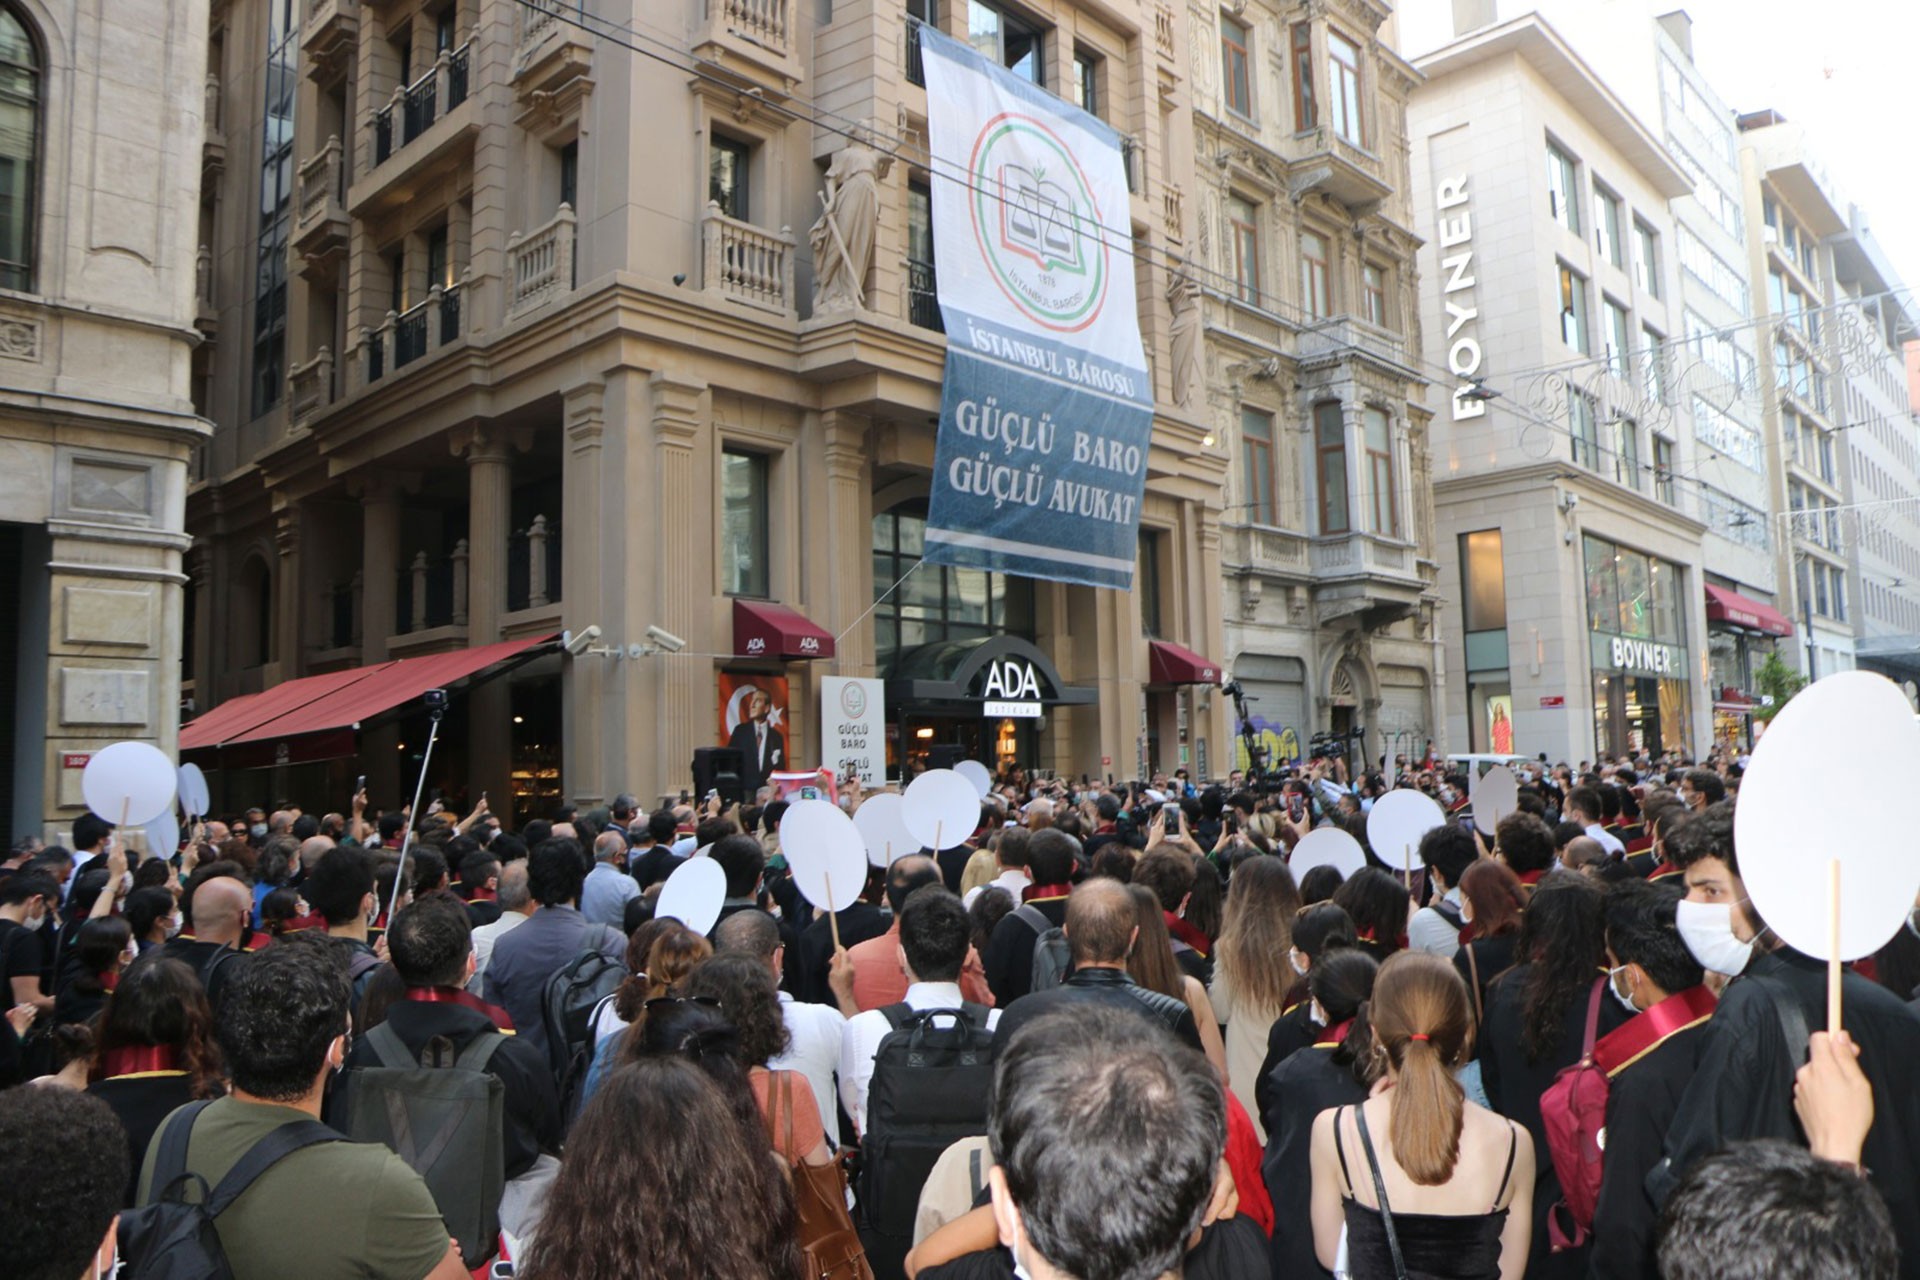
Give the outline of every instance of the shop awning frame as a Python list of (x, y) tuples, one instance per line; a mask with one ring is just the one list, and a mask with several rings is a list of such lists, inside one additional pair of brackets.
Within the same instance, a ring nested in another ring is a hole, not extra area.
[(1792, 620), (1775, 608), (1751, 599), (1730, 589), (1709, 584), (1704, 584), (1707, 620), (1745, 628), (1778, 637), (1791, 637), (1795, 631)]
[(288, 681), (264, 692), (230, 700), (180, 728), (180, 750), (199, 751), (357, 729), (365, 722), (419, 698), (426, 690), (448, 686), (510, 661), (529, 659), (558, 639), (557, 635), (545, 635), (472, 648), (395, 660)]
[(887, 682), (888, 701), (903, 704), (980, 704), (985, 701), (971, 686), (989, 664), (1010, 661), (1029, 663), (1040, 685), (1038, 702), (1045, 706), (1095, 704), (1098, 699), (1098, 689), (1066, 685), (1048, 656), (1030, 641), (1018, 636), (1004, 634), (980, 638), (940, 642), (902, 652)]
[(733, 603), (734, 652), (737, 657), (751, 660), (770, 659), (789, 661), (805, 661), (834, 658), (836, 638), (797, 610), (785, 605), (763, 601), (752, 601), (736, 598)]
[(1156, 685), (1219, 685), (1221, 678), (1221, 669), (1219, 665), (1174, 642), (1159, 640), (1149, 640), (1149, 683)]

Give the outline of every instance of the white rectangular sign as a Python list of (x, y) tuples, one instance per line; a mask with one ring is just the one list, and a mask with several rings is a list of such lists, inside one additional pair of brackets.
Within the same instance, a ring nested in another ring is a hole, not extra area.
[(983, 715), (989, 719), (1008, 718), (1040, 718), (1043, 713), (1042, 704), (1035, 702), (988, 701), (984, 705)]
[(875, 788), (885, 784), (885, 762), (884, 683), (878, 679), (822, 677), (821, 686), (822, 763), (841, 779), (854, 772), (864, 787)]

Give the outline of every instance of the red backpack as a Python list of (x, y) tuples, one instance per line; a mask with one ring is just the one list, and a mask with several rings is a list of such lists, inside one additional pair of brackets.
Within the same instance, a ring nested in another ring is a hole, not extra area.
[(1609, 977), (1596, 979), (1589, 1001), (1581, 1057), (1575, 1064), (1562, 1070), (1540, 1099), (1547, 1148), (1561, 1188), (1561, 1197), (1548, 1214), (1549, 1237), (1554, 1251), (1580, 1247), (1589, 1240), (1603, 1176), (1603, 1147), (1610, 1082), (1607, 1072), (1595, 1062), (1594, 1051), (1599, 1017)]

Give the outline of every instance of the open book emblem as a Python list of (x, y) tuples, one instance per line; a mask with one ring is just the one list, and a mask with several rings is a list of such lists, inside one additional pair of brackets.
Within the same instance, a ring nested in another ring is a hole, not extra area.
[(1009, 164), (1001, 166), (999, 178), (1005, 197), (1001, 205), (1001, 238), (1004, 248), (1032, 259), (1045, 271), (1064, 270), (1077, 274), (1084, 273), (1079, 227), (1080, 215), (1068, 190), (1039, 171), (1021, 165)]

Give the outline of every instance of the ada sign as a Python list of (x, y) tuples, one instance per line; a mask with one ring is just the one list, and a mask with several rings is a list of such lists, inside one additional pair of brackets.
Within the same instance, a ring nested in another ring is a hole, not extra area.
[(885, 782), (885, 760), (884, 683), (876, 679), (821, 677), (821, 760), (840, 779), (851, 773), (857, 775), (863, 787), (879, 787)]
[(986, 666), (975, 695), (984, 699), (999, 699), (1003, 700), (1024, 699), (1038, 700), (1042, 696), (1036, 671), (1030, 661), (1008, 658), (993, 661)]

